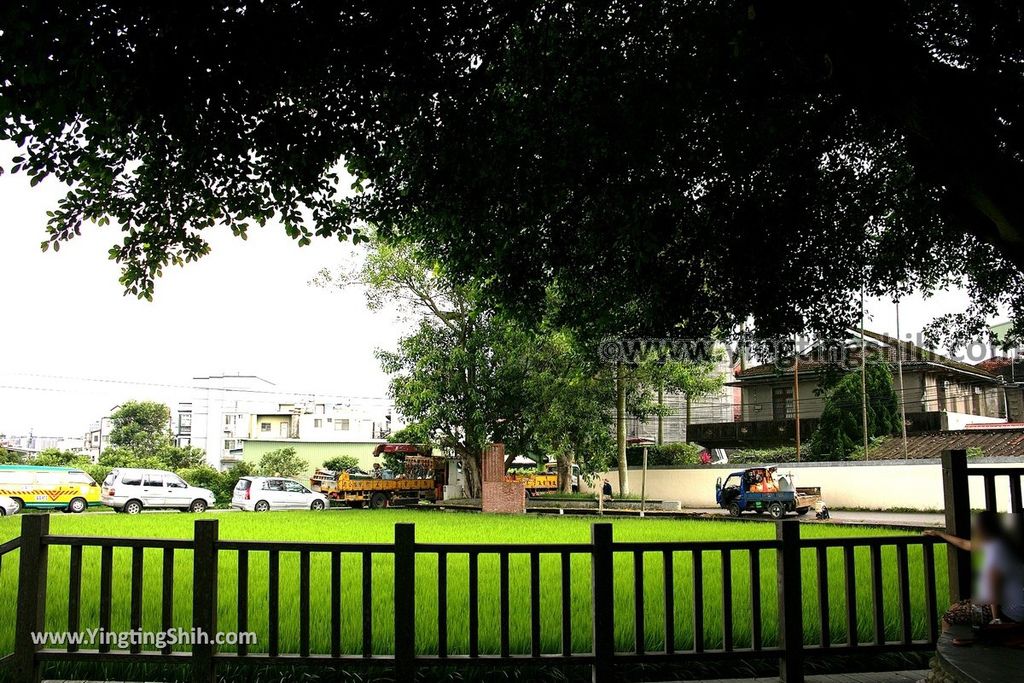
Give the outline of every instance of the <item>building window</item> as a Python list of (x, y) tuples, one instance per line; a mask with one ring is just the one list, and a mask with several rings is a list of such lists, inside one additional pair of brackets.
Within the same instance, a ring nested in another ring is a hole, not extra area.
[(267, 422), (261, 422), (260, 426), (261, 430), (261, 432), (265, 432), (268, 433), (272, 431), (272, 427), (271, 423)]
[(325, 408), (326, 408), (325, 404), (317, 404), (316, 403), (314, 412), (317, 414), (321, 415), (325, 414)]
[(322, 428), (323, 419), (314, 419), (314, 428)]
[(773, 387), (772, 392), (773, 420), (780, 420), (786, 419), (792, 411), (793, 391), (792, 387)]
[(350, 419), (336, 419), (334, 423), (336, 431), (348, 431), (350, 427)]

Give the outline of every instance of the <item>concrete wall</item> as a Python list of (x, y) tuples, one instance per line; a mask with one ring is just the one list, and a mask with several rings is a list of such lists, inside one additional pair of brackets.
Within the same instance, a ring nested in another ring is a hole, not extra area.
[[(796, 486), (820, 486), (826, 505), (841, 508), (940, 510), (944, 510), (941, 464), (939, 460), (920, 460), (910, 464), (893, 460), (874, 463), (807, 463), (782, 465), (779, 470), (794, 472)], [(715, 507), (715, 484), (718, 477), (725, 479), (731, 472), (743, 469), (742, 465), (698, 466), (682, 468), (648, 468), (646, 490), (648, 499), (679, 500), (683, 507), (700, 508)], [(979, 458), (970, 460), (970, 467), (995, 467), (1024, 463), (1024, 458), (1002, 458), (998, 460)], [(979, 508), (985, 504), (981, 478), (970, 477), (972, 507)], [(1009, 511), (1009, 485), (1006, 478), (997, 479), (997, 496), (1000, 510)], [(630, 493), (638, 494), (641, 489), (642, 473), (640, 468), (630, 467), (629, 472)], [(602, 473), (595, 483), (606, 477), (617, 494), (619, 488), (617, 471)]]
[(262, 456), (269, 451), (290, 447), (295, 449), (297, 456), (307, 461), (309, 469), (299, 479), (307, 478), (328, 459), (340, 456), (353, 456), (358, 458), (360, 467), (366, 470), (371, 469), (374, 462), (373, 450), (378, 443), (364, 442), (310, 442), (294, 440), (245, 440), (243, 448), (243, 460), (251, 464), (258, 464)]
[(1005, 423), (1006, 419), (999, 417), (989, 417), (978, 415), (961, 413), (947, 412), (944, 415), (944, 428), (948, 430), (963, 430), (967, 424), (992, 424)]

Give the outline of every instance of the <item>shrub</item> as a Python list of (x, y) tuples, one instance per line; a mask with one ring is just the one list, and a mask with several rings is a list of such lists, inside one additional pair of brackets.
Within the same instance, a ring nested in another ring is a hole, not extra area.
[(787, 463), (796, 461), (796, 446), (781, 446), (777, 447), (756, 449), (740, 449), (729, 453), (729, 462), (737, 464), (764, 464)]
[[(697, 444), (681, 442), (651, 446), (648, 447), (648, 466), (678, 466), (699, 464), (700, 453), (705, 449)], [(627, 450), (627, 464), (631, 466), (641, 466), (643, 461), (643, 447), (632, 447)]]
[(21, 464), (25, 461), (23, 457), (20, 453), (9, 451), (2, 447), (0, 447), (0, 464)]
[(261, 475), (268, 476), (294, 477), (299, 475), (308, 469), (308, 461), (298, 457), (295, 448), (287, 447), (267, 452), (261, 457), (258, 470)]
[(359, 459), (353, 456), (344, 455), (328, 459), (323, 463), (322, 467), (337, 472), (346, 471), (355, 468), (359, 466)]

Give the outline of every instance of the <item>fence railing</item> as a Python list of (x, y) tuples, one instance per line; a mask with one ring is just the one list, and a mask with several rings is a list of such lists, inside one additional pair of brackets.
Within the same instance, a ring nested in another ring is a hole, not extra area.
[[(932, 649), (939, 633), (934, 539), (922, 536), (802, 538), (797, 521), (778, 522), (774, 539), (701, 542), (617, 542), (608, 523), (593, 524), (591, 542), (530, 545), (418, 543), (413, 524), (396, 524), (394, 542), (374, 544), (241, 541), (219, 539), (217, 519), (196, 520), (193, 539), (135, 539), (50, 535), (47, 515), (26, 515), (22, 521), (13, 665), (18, 681), (36, 681), (44, 663), (106, 661), (172, 663), (191, 667), (193, 680), (214, 681), (218, 667), (271, 663), (346, 666), (365, 664), (393, 667), (400, 677), (424, 666), (581, 665), (592, 667), (595, 681), (622, 680), (617, 666), (642, 663), (681, 663), (721, 659), (776, 660), (784, 681), (801, 681), (804, 657), (822, 653), (849, 654)], [(44, 622), (48, 610), (48, 579), (53, 586), (51, 550), (67, 553), (67, 632), (77, 632), (93, 626), (110, 633), (116, 584), (127, 587), (128, 623), (133, 631), (155, 623), (155, 615), (143, 615), (145, 603), (154, 608), (155, 596), (144, 600), (147, 553), (161, 559), (148, 564), (151, 574), (159, 566), (159, 626), (166, 631), (181, 623), (208, 635), (227, 625), (244, 633), (256, 619), (265, 627), (265, 642), (222, 649), (207, 641), (187, 649), (144, 649), (138, 642), (123, 651), (102, 643), (96, 648), (42, 646), (34, 635), (55, 627)], [(872, 587), (868, 604), (873, 632), (866, 640), (859, 635), (857, 582)], [(450, 643), (452, 597), (468, 605), (468, 618), (460, 613), (459, 647)], [(98, 591), (97, 623), (82, 624), (82, 610), (88, 588)], [(83, 580), (83, 550), (99, 557), (98, 583)], [(181, 585), (175, 581), (176, 556), (191, 554), (191, 580)], [(805, 638), (804, 600), (814, 602), (814, 624)], [(192, 605), (190, 623), (174, 610), (183, 596)], [(922, 610), (927, 625), (915, 639), (914, 616)], [(280, 628), (287, 621), (291, 638), (283, 648)], [(888, 569), (895, 560), (895, 582), (883, 569), (883, 551)], [(376, 609), (375, 596), (386, 594), (386, 610)], [(743, 616), (742, 641), (737, 639), (737, 614)], [(921, 591), (918, 602), (911, 602), (911, 583)], [(845, 618), (834, 619), (832, 612), (841, 605)], [(511, 619), (519, 626), (514, 647)], [(320, 619), (311, 618), (312, 606), (320, 608)], [(374, 624), (385, 613), (390, 624)], [(481, 643), (484, 625), (491, 640)], [(282, 591), (289, 603), (282, 611)], [(235, 612), (234, 620), (218, 618)]]
[[(998, 485), (1005, 480), (1008, 487), (1010, 512), (1017, 513), (1024, 511), (1024, 500), (1021, 483), (1024, 476), (1024, 466), (988, 467), (969, 467), (966, 450), (949, 450), (942, 453), (942, 466), (946, 527), (947, 532), (962, 538), (969, 538), (971, 531), (971, 515), (973, 508), (970, 493), (970, 480), (974, 478), (982, 481), (984, 504), (983, 510), (998, 512)], [(950, 595), (953, 600), (968, 599), (971, 594), (971, 562), (969, 553), (951, 548), (948, 555)]]

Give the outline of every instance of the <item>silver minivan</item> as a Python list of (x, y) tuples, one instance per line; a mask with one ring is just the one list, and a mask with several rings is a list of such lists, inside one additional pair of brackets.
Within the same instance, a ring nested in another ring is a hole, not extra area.
[(191, 486), (175, 473), (160, 470), (129, 468), (116, 468), (111, 471), (104, 480), (101, 489), (101, 501), (118, 512), (136, 514), (145, 509), (176, 509), (200, 514), (215, 504), (214, 494), (208, 489)]
[(306, 487), (291, 479), (279, 477), (243, 477), (238, 482), (233, 491), (231, 506), (240, 510), (262, 512), (274, 509), (290, 509), (323, 510), (329, 506), (328, 498), (320, 493), (311, 491)]

